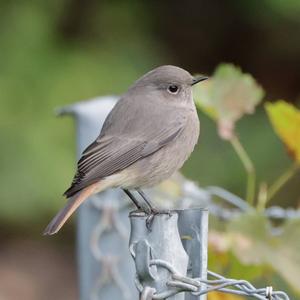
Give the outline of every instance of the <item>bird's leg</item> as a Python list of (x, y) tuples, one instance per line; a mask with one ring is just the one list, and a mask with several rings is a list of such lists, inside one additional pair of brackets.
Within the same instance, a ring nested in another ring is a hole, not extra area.
[(138, 201), (132, 193), (127, 189), (123, 189), (123, 190), (127, 195), (133, 202), (137, 208), (138, 210), (142, 210), (142, 208), (139, 204)]
[(151, 231), (152, 224), (154, 219), (155, 215), (162, 214), (166, 214), (170, 215), (170, 211), (168, 210), (158, 210), (158, 209), (154, 207), (149, 198), (140, 188), (137, 188), (136, 190), (150, 208), (150, 213), (145, 212), (149, 215), (148, 216), (146, 220), (146, 226), (149, 231)]
[(157, 213), (159, 211), (155, 208), (154, 207), (149, 198), (140, 188), (137, 188), (136, 190), (146, 203), (150, 209), (150, 212), (153, 214)]

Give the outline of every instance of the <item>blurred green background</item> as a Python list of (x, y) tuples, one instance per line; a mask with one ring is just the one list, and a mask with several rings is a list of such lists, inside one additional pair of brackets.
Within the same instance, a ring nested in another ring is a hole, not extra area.
[[(49, 285), (42, 285), (42, 275), (38, 277), (35, 271), (32, 278), (41, 282), (28, 291), (28, 284), (20, 274), (18, 267), (12, 254), (17, 249), (28, 249), (22, 252), (25, 260), (30, 256), (46, 255), (44, 251), (50, 251), (54, 261), (59, 261), (71, 275), (67, 291), (58, 293), (58, 299), (72, 299), (76, 296), (72, 250), (73, 240), (69, 224), (59, 236), (46, 241), (39, 236), (50, 218), (63, 203), (61, 195), (71, 181), (75, 165), (75, 139), (73, 121), (67, 118), (57, 119), (54, 114), (55, 108), (100, 95), (121, 94), (137, 77), (160, 64), (176, 64), (194, 73), (211, 74), (220, 62), (230, 62), (240, 66), (245, 71), (251, 73), (264, 88), (268, 100), (284, 99), (299, 104), (300, 88), (300, 2), (296, 0), (210, 1), (118, 1), (50, 0), (7, 1), (1, 0), (0, 5), (0, 127), (1, 138), (0, 157), (1, 162), (0, 173), (1, 190), (0, 213), (1, 244), (0, 261), (7, 264), (7, 270), (15, 270), (14, 276), (23, 284), (23, 299), (49, 299), (42, 296)], [(195, 152), (183, 170), (185, 175), (203, 186), (219, 185), (243, 197), (246, 176), (243, 167), (229, 144), (220, 140), (213, 122), (199, 111), (202, 128), (201, 138)], [(272, 181), (291, 163), (283, 147), (271, 128), (261, 106), (255, 114), (247, 117), (238, 123), (237, 132), (257, 167), (258, 178)], [(299, 176), (291, 180), (274, 201), (284, 206), (297, 205), (300, 199), (298, 184)], [(8, 277), (4, 267), (0, 272), (0, 291), (3, 284), (3, 299), (15, 299), (18, 291), (5, 286)], [(55, 272), (61, 269), (57, 265), (53, 272), (52, 282), (59, 285), (59, 277)], [(40, 257), (31, 261), (33, 266), (38, 260), (41, 267), (45, 261)], [(64, 253), (69, 253), (70, 262), (63, 259)]]

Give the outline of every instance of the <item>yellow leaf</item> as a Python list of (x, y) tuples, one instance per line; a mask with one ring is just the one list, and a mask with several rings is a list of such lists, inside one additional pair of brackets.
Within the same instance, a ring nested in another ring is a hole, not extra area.
[(274, 129), (277, 134), (283, 142), (287, 148), (289, 153), (294, 160), (300, 163), (300, 111), (294, 106), (282, 100), (280, 100), (274, 103), (266, 103), (265, 108)]
[(208, 294), (208, 300), (245, 300), (245, 298), (237, 295), (224, 293), (218, 292), (212, 292)]

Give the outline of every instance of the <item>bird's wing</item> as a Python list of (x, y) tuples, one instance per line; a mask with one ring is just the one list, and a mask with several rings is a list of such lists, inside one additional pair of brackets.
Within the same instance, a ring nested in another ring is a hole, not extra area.
[[(153, 122), (149, 116), (141, 122), (139, 117), (130, 119), (127, 121), (122, 120), (122, 127), (123, 131), (119, 129), (115, 131), (109, 124), (111, 117), (109, 116), (106, 124), (98, 139), (91, 144), (83, 153), (81, 158), (78, 163), (78, 169), (71, 186), (64, 194), (68, 197), (73, 195), (80, 190), (101, 179), (124, 169), (139, 160), (154, 153), (161, 148), (173, 141), (181, 132), (185, 125), (185, 117), (181, 114), (172, 113), (170, 109), (169, 113), (173, 115), (165, 116), (162, 120), (160, 117), (158, 122)], [(112, 123), (115, 126), (119, 119), (116, 117)]]

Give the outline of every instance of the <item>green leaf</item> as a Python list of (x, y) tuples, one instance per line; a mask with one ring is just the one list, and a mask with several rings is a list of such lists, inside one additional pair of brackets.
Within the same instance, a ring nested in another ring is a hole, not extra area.
[(214, 291), (214, 292), (209, 293), (207, 298), (209, 299), (207, 300), (244, 300), (247, 299), (241, 296), (227, 293), (217, 292)]
[(228, 228), (232, 241), (232, 250), (237, 257), (245, 264), (253, 265), (260, 264), (265, 264), (269, 265), (281, 275), (294, 289), (299, 291), (300, 263), (300, 219), (288, 220), (282, 227), (274, 229), (271, 223), (263, 214), (255, 213), (243, 215), (233, 220), (229, 223)]
[(253, 113), (257, 104), (261, 101), (264, 95), (263, 89), (258, 85), (253, 77), (249, 74), (244, 73), (237, 67), (231, 64), (221, 64), (215, 71), (211, 78), (201, 84), (195, 86), (194, 97), (195, 97), (196, 105), (206, 113), (218, 123), (218, 131), (221, 138), (226, 139), (232, 138), (234, 133), (235, 124), (243, 115)]

